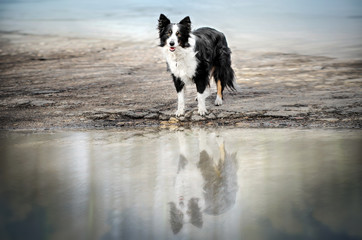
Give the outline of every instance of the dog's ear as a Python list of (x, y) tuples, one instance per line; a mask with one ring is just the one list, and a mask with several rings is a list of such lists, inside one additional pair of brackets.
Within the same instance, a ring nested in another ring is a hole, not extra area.
[(171, 23), (169, 19), (163, 14), (160, 14), (160, 16), (158, 22), (158, 29), (160, 34), (161, 34), (165, 27)]
[(186, 17), (179, 22), (179, 24), (183, 25), (187, 27), (188, 31), (191, 31), (191, 21), (189, 16)]

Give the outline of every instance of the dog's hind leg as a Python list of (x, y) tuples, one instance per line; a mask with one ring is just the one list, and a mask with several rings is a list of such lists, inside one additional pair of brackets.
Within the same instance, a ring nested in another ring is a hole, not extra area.
[(217, 83), (217, 95), (215, 101), (215, 105), (218, 106), (222, 105), (223, 93), (222, 95), (223, 88), (221, 84), (221, 82), (218, 78)]
[(200, 84), (196, 83), (197, 87), (197, 95), (198, 107), (198, 111), (199, 115), (203, 116), (207, 114), (208, 113), (206, 107), (206, 98), (210, 95), (210, 91), (209, 87), (204, 85), (205, 84)]

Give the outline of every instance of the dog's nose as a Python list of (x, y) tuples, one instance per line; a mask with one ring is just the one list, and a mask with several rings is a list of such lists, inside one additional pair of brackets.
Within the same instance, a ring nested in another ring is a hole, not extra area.
[(170, 41), (169, 45), (170, 43), (170, 46), (174, 46), (175, 42), (174, 41)]

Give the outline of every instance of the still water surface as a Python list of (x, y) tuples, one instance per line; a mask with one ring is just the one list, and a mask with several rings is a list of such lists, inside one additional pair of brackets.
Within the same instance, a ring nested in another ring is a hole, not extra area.
[(239, 49), (251, 51), (275, 51), (285, 53), (293, 53), (362, 59), (362, 1), (358, 0), (254, 0), (244, 0), (240, 1), (230, 0), (186, 0), (180, 1), (158, 0), (76, 0), (0, 0), (0, 31), (24, 33), (62, 36), (85, 37), (122, 40), (139, 42), (144, 47), (155, 47), (158, 43), (158, 37), (156, 27), (160, 13), (166, 14), (174, 22), (178, 22), (187, 15), (191, 17), (194, 28), (209, 26), (220, 30), (225, 33), (232, 49)]
[(39, 133), (13, 132), (0, 132), (0, 239), (203, 239), (362, 239), (362, 167), (361, 154), (362, 138), (361, 131), (307, 130), (194, 129), (177, 132), (149, 130), (121, 131), (43, 132)]

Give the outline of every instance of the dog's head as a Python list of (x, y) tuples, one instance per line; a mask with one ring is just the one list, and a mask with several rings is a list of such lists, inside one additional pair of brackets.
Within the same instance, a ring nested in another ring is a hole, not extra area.
[(158, 22), (158, 26), (160, 42), (160, 46), (169, 48), (169, 51), (173, 52), (177, 50), (178, 47), (186, 48), (190, 46), (188, 42), (190, 36), (191, 30), (191, 21), (188, 16), (183, 19), (178, 23), (171, 23), (169, 19), (165, 15), (161, 14)]

